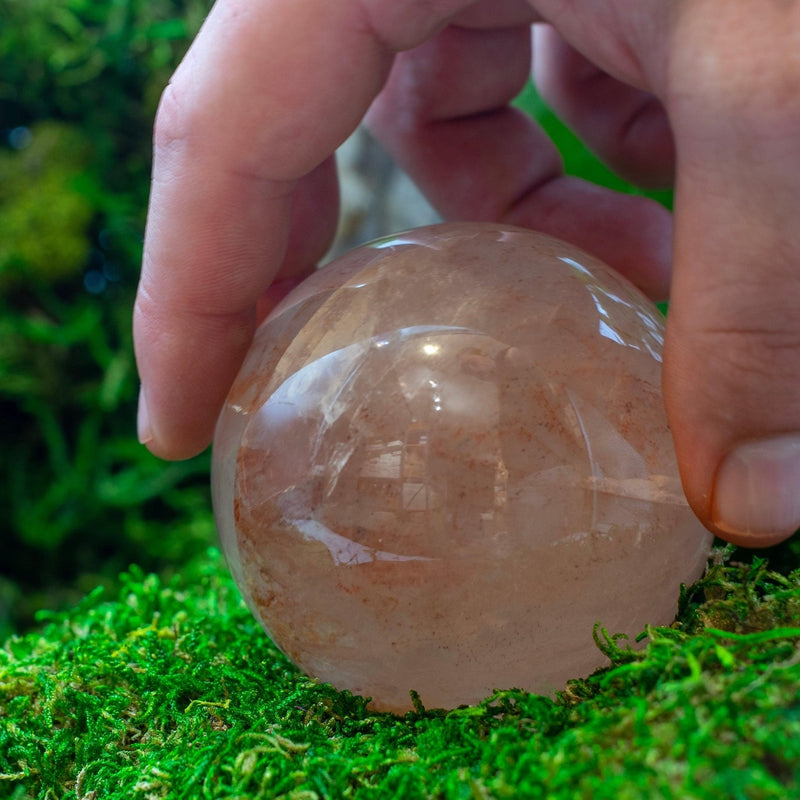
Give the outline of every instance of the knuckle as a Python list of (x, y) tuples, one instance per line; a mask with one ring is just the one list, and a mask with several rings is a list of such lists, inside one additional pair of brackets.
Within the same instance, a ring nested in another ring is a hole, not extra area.
[(708, 354), (708, 363), (717, 365), (719, 372), (735, 380), (747, 376), (767, 381), (771, 384), (786, 382), (797, 383), (800, 378), (800, 329), (796, 325), (763, 326), (706, 328), (699, 335), (699, 350)]
[(154, 129), (154, 146), (156, 150), (167, 151), (171, 150), (187, 141), (194, 127), (182, 88), (178, 80), (174, 77), (163, 91), (156, 114)]

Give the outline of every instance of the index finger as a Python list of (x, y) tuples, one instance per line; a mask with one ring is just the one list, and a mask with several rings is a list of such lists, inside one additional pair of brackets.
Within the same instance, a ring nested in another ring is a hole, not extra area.
[(140, 404), (140, 437), (159, 457), (184, 458), (199, 452), (209, 443), (218, 411), (253, 336), (256, 301), (278, 273), (286, 254), (292, 219), (293, 197), (305, 186), (302, 205), (307, 207), (309, 194), (330, 198), (334, 183), (325, 161), (356, 126), (387, 76), (394, 52), (424, 40), (469, 2), (465, 0), (441, 0), (427, 4), (424, 15), (413, 2), (299, 0), (219, 0), (162, 97), (155, 126), (153, 176), (141, 279), (134, 312), (134, 339), (142, 389)]

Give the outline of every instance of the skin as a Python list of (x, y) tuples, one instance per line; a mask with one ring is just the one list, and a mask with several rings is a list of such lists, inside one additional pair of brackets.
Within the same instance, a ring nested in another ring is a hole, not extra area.
[[(592, 0), (336, 0), (219, 0), (163, 95), (155, 126), (155, 161), (141, 281), (134, 314), (134, 334), (142, 388), (139, 436), (155, 454), (168, 459), (188, 458), (208, 446), (216, 417), (251, 340), (256, 322), (286, 290), (313, 269), (333, 238), (337, 212), (334, 151), (365, 116), (371, 128), (446, 218), (500, 220), (541, 230), (574, 242), (629, 276), (653, 297), (671, 296), (664, 367), (664, 392), (685, 491), (698, 517), (715, 533), (737, 543), (759, 547), (787, 539), (800, 520), (800, 416), (800, 101), (800, 3), (790, 0)], [(532, 66), (539, 89), (556, 111), (612, 167), (641, 186), (676, 186), (675, 217), (647, 199), (621, 196), (562, 174), (557, 151), (535, 123), (509, 106)]]

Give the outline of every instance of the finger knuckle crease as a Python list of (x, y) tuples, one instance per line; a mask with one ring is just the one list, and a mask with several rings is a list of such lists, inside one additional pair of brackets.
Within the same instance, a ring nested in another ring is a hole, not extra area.
[(172, 81), (165, 89), (161, 97), (157, 111), (154, 128), (154, 146), (158, 149), (170, 149), (179, 144), (184, 143), (189, 139), (193, 125), (183, 99), (181, 89)]
[(773, 377), (778, 373), (787, 369), (787, 364), (795, 373), (800, 362), (800, 331), (796, 332), (781, 328), (753, 327), (751, 328), (719, 328), (706, 330), (702, 335), (705, 340), (703, 349), (712, 353), (715, 359), (725, 362), (728, 367), (737, 373), (745, 373)]

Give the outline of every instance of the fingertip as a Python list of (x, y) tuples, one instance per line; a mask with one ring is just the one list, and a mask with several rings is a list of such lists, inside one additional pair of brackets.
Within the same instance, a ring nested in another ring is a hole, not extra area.
[(730, 544), (746, 549), (756, 550), (772, 548), (790, 539), (796, 531), (781, 534), (749, 533), (743, 533), (739, 531), (726, 529), (718, 524), (711, 523), (706, 527), (719, 538)]
[(153, 440), (153, 436), (148, 407), (145, 395), (143, 388), (140, 387), (137, 411), (137, 434), (139, 443), (146, 446), (150, 444)]
[(173, 436), (168, 439), (154, 434), (151, 429), (149, 436), (143, 440), (140, 433), (140, 442), (156, 457), (166, 461), (184, 461), (199, 455), (210, 445), (212, 436), (210, 432), (196, 429), (189, 432), (184, 436)]
[(775, 436), (741, 442), (724, 457), (715, 476), (711, 507), (711, 519), (714, 531), (722, 538), (740, 546), (751, 548), (769, 547), (790, 538), (800, 526), (800, 433), (789, 433)]

